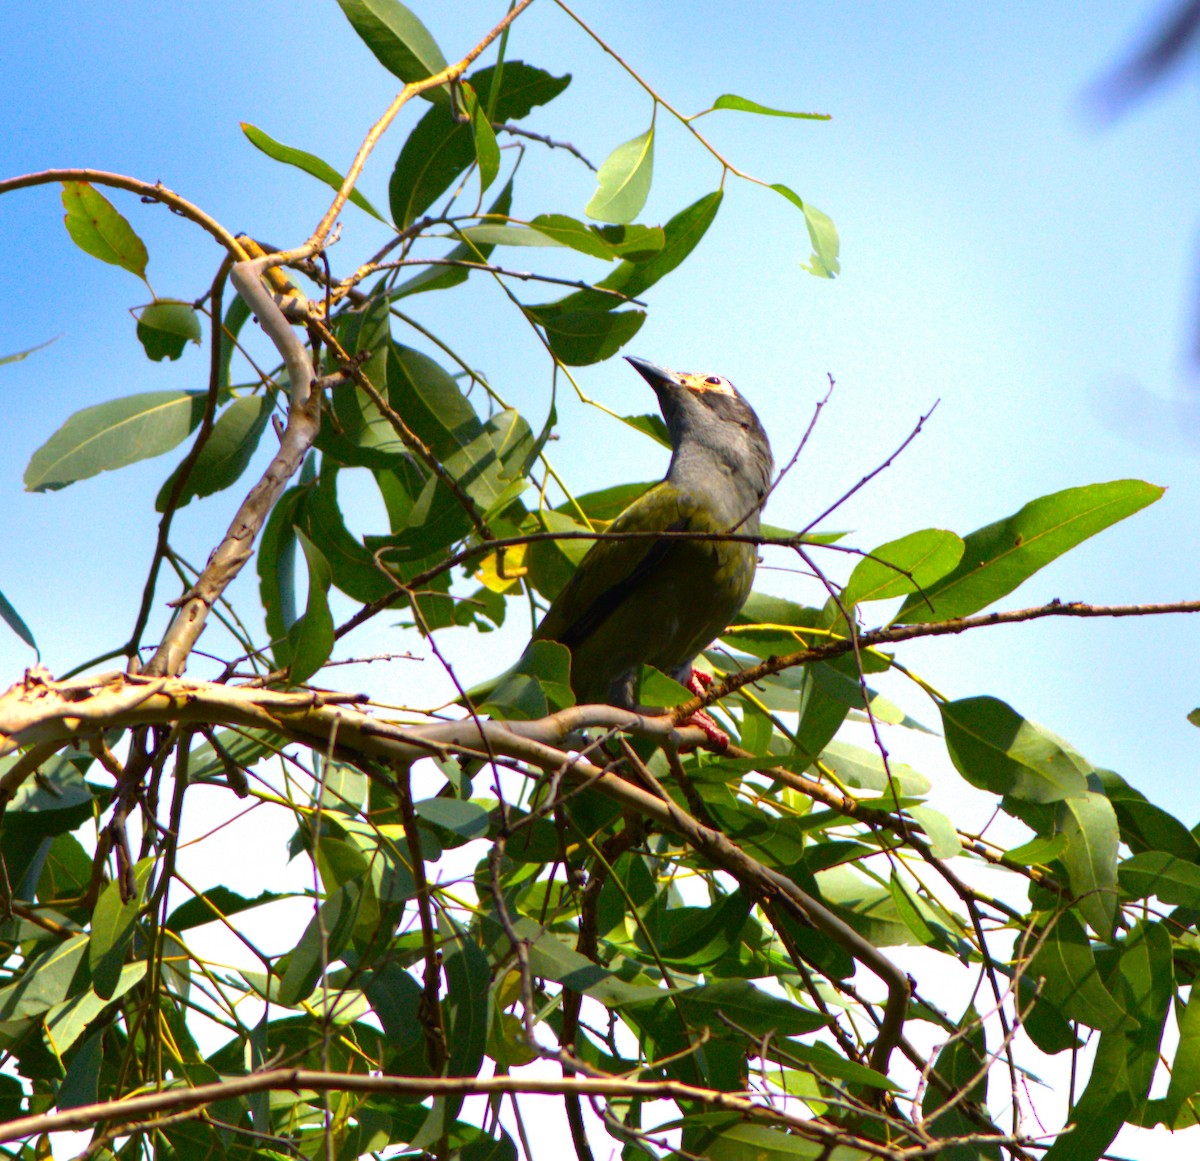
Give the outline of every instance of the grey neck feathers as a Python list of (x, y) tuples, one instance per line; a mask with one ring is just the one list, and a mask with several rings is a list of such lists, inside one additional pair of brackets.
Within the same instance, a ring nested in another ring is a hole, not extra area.
[(762, 501), (770, 484), (772, 462), (769, 449), (757, 446), (747, 439), (734, 446), (716, 448), (699, 440), (686, 440), (674, 451), (666, 479), (683, 493), (702, 498), (720, 524), (730, 528), (742, 522), (739, 531), (753, 535), (759, 530)]

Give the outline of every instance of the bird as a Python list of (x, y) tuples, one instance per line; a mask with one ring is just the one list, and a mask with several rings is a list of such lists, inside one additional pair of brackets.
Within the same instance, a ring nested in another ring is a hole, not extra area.
[[(571, 651), (571, 687), (578, 704), (604, 703), (642, 712), (637, 700), (642, 666), (651, 665), (698, 693), (702, 687), (693, 675), (693, 660), (735, 617), (750, 594), (756, 570), (757, 546), (747, 541), (641, 537), (597, 540), (547, 609), (531, 640), (559, 642)], [(678, 372), (638, 357), (625, 358), (655, 392), (673, 450), (666, 476), (631, 503), (606, 529), (607, 534), (659, 532), (738, 533), (752, 537), (760, 532), (760, 514), (770, 488), (773, 460), (768, 437), (755, 411), (727, 378), (714, 374)]]

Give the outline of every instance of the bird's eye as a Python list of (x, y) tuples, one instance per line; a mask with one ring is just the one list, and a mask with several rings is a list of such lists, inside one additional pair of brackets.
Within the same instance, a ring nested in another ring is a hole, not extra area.
[(717, 376), (710, 376), (705, 379), (705, 383), (712, 385), (721, 385), (722, 379)]

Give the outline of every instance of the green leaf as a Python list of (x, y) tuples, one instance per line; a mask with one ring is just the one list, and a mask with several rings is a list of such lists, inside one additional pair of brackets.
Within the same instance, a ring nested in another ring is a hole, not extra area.
[(485, 222), (479, 225), (466, 227), (459, 231), (462, 237), (481, 245), (500, 245), (530, 247), (560, 247), (565, 244), (550, 236), (530, 227), (508, 224), (490, 224)]
[(453, 798), (436, 797), (414, 803), (414, 809), (418, 817), (435, 826), (450, 831), (464, 839), (469, 840), (484, 837), (488, 831), (489, 819), (488, 812), (476, 802)]
[(925, 945), (934, 943), (937, 939), (937, 934), (925, 920), (915, 900), (910, 894), (894, 870), (889, 880), (889, 890), (898, 914), (909, 930), (918, 944)]
[(10, 364), (22, 361), (31, 354), (48, 346), (57, 341), (58, 335), (56, 337), (21, 351), (0, 357), (0, 365)]
[(625, 257), (631, 260), (644, 260), (661, 251), (665, 243), (665, 234), (662, 228), (633, 225), (602, 227), (588, 225), (574, 218), (560, 214), (544, 214), (536, 217), (529, 223), (533, 230), (559, 244), (600, 259), (610, 261), (616, 257)]
[(617, 147), (602, 164), (597, 176), (598, 186), (585, 208), (585, 213), (593, 219), (618, 224), (632, 223), (645, 205), (652, 181), (654, 130), (653, 123), (644, 133)]
[(134, 926), (147, 880), (155, 861), (152, 856), (138, 863), (135, 869), (137, 892), (125, 903), (121, 897), (121, 883), (115, 879), (107, 885), (101, 893), (94, 910), (89, 947), (89, 964), (92, 975), (92, 986), (98, 996), (105, 1000), (111, 999), (120, 979), (126, 951), (134, 935)]
[(338, 959), (350, 940), (356, 922), (361, 893), (360, 885), (352, 881), (344, 884), (320, 905), (319, 913), (313, 916), (294, 951), (290, 954), (279, 985), (278, 1002), (286, 1007), (297, 1006), (311, 995), (326, 968)]
[(644, 414), (635, 416), (623, 416), (619, 417), (623, 423), (645, 435), (666, 448), (671, 449), (670, 437), (665, 424), (660, 415), (654, 414)]
[(1200, 844), (1184, 824), (1164, 810), (1148, 802), (1144, 796), (1113, 771), (1099, 768), (1096, 772), (1105, 793), (1113, 804), (1121, 830), (1121, 838), (1135, 854), (1150, 850), (1168, 852), (1187, 862), (1200, 863)]
[(13, 631), (21, 640), (34, 649), (40, 659), (40, 652), (32, 633), (13, 605), (8, 600), (0, 591), (0, 617)]
[[(397, 0), (338, 0), (344, 13), (357, 33), (384, 68), (406, 83), (422, 80), (446, 68), (447, 63), (440, 49), (424, 24), (406, 7)], [(429, 90), (424, 94), (428, 99), (447, 101), (445, 89)]]
[(611, 312), (583, 311), (566, 314), (554, 313), (544, 317), (537, 308), (528, 308), (527, 313), (543, 326), (550, 349), (567, 366), (585, 366), (601, 362), (613, 355), (639, 331), (646, 317), (645, 312), (640, 310), (626, 310)]
[(1103, 983), (1090, 943), (1082, 926), (1071, 910), (1057, 915), (1045, 940), (1032, 959), (1028, 970), (1035, 976), (1045, 978), (1043, 996), (1067, 1017), (1103, 1031), (1114, 1031), (1133, 1028), (1136, 1022)]
[(570, 685), (570, 654), (568, 648), (557, 642), (533, 641), (511, 671), (505, 675), (477, 711), (484, 715), (505, 720), (536, 720), (555, 710), (573, 705), (574, 697)]
[(1169, 1126), (1173, 1125), (1186, 1104), (1191, 1104), (1194, 1097), (1200, 1093), (1200, 988), (1193, 986), (1179, 1022), (1179, 1040), (1170, 1069), (1170, 1078), (1165, 1100), (1165, 1123)]
[(709, 1161), (815, 1161), (866, 1161), (872, 1155), (846, 1145), (839, 1145), (832, 1150), (818, 1141), (761, 1124), (743, 1121), (731, 1121), (715, 1129), (706, 1126), (701, 1132), (698, 1145), (690, 1142), (686, 1152), (671, 1154), (668, 1161), (681, 1161), (685, 1157), (701, 1156)]
[(272, 902), (290, 897), (284, 894), (264, 890), (256, 898), (247, 898), (222, 885), (217, 885), (177, 906), (168, 917), (164, 926), (171, 931), (180, 932)]
[[(241, 477), (253, 456), (273, 409), (274, 397), (272, 392), (237, 398), (220, 413), (209, 436), (194, 463), (177, 501), (177, 508), (185, 507), (193, 498), (208, 496), (231, 486)], [(178, 466), (161, 487), (155, 501), (155, 510), (163, 513), (180, 470)]]
[(72, 997), (45, 1015), (45, 1037), (50, 1050), (61, 1058), (111, 1002), (121, 998), (145, 977), (147, 966), (146, 960), (139, 960), (121, 967), (109, 994), (101, 995), (94, 986)]
[(1052, 836), (1038, 836), (1028, 842), (1012, 848), (1004, 853), (1006, 858), (1022, 866), (1040, 865), (1045, 866), (1058, 859), (1067, 848), (1069, 840), (1065, 834), (1058, 833)]
[(1086, 793), (1089, 766), (1058, 737), (1023, 717), (1005, 703), (992, 697), (981, 696), (940, 704), (947, 750), (956, 768), (968, 782), (979, 789), (1036, 803), (1048, 803)]
[[(389, 183), (389, 204), (393, 221), (399, 229), (409, 226), (447, 191), (476, 158), (474, 139), (470, 123), (457, 121), (448, 103), (430, 108), (414, 128), (402, 147)], [(569, 76), (555, 77), (543, 70), (519, 61), (506, 61), (500, 79), (500, 90), (493, 107), (493, 120), (500, 122), (520, 120), (535, 107), (547, 103), (563, 91), (571, 81)], [(498, 72), (493, 66), (476, 71), (467, 79), (485, 108), (492, 104), (491, 89)]]
[(1068, 880), (1080, 914), (1103, 940), (1111, 938), (1116, 914), (1117, 850), (1119, 842), (1119, 828), (1113, 806), (1103, 794), (1089, 791), (1064, 799), (1058, 806), (1058, 830), (1069, 838), (1069, 844), (1061, 859), (1068, 870)]
[(200, 344), (202, 336), (199, 318), (195, 310), (189, 303), (164, 299), (157, 300), (144, 308), (137, 320), (137, 336), (149, 358), (154, 361), (179, 359), (189, 341)]
[(307, 604), (304, 616), (289, 629), (292, 657), (289, 673), (289, 681), (297, 686), (306, 682), (328, 661), (334, 644), (334, 626), (328, 602), (328, 594), (332, 577), (329, 565), (323, 554), (302, 530), (297, 527), (296, 535), (305, 555), (309, 579)]
[(937, 529), (928, 529), (912, 533), (878, 547), (856, 565), (840, 597), (842, 604), (847, 608), (864, 601), (888, 599), (924, 589), (951, 571), (958, 563), (964, 551), (964, 543), (955, 533)]
[(1147, 851), (1123, 860), (1117, 868), (1118, 878), (1122, 892), (1130, 898), (1138, 899), (1156, 896), (1164, 903), (1194, 909), (1200, 908), (1200, 867), (1192, 862), (1186, 862), (1164, 851)]
[[(260, 129), (249, 123), (241, 122), (241, 128), (248, 139), (255, 147), (274, 160), (296, 167), (314, 177), (336, 191), (340, 190), (345, 177), (323, 159), (301, 149), (289, 146), (274, 139)], [(380, 221), (386, 221), (372, 204), (356, 187), (349, 194), (349, 201)]]
[(813, 253), (804, 269), (818, 277), (833, 278), (840, 272), (839, 252), (840, 244), (836, 227), (827, 215), (802, 199), (786, 185), (775, 183), (769, 187), (780, 194), (802, 211), (813, 249)]
[(1122, 1127), (1144, 1103), (1158, 1065), (1161, 1040), (1172, 993), (1172, 939), (1161, 924), (1139, 924), (1125, 940), (1117, 966), (1110, 978), (1110, 986), (1135, 1019), (1119, 1030), (1106, 1030), (1099, 1041), (1087, 1086), (1071, 1111), (1072, 1132), (1063, 1133), (1043, 1156), (1043, 1161), (1091, 1161), (1105, 1152)]
[(99, 191), (86, 182), (63, 182), (62, 202), (67, 212), (64, 220), (68, 232), (77, 245), (87, 253), (105, 262), (119, 266), (144, 279), (148, 256), (145, 245), (126, 220)]
[(771, 116), (826, 121), (831, 120), (831, 115), (815, 113), (786, 111), (767, 107), (746, 98), (731, 94), (723, 94), (714, 101), (712, 110), (731, 110)]
[(32, 456), (23, 478), (27, 491), (56, 490), (77, 481), (145, 459), (161, 455), (178, 445), (201, 421), (207, 392), (199, 391), (159, 391), (123, 397), (77, 411)]
[(822, 752), (821, 759), (843, 783), (856, 789), (886, 793), (894, 787), (902, 797), (918, 797), (928, 793), (931, 785), (928, 778), (909, 766), (891, 759), (886, 767), (877, 751), (833, 740)]
[(958, 832), (952, 821), (942, 813), (927, 805), (916, 805), (908, 807), (908, 812), (921, 826), (928, 840), (931, 852), (937, 858), (944, 860), (952, 858), (961, 853), (962, 847)]
[(1010, 517), (974, 531), (965, 538), (965, 551), (956, 569), (925, 590), (933, 608), (932, 612), (924, 597), (910, 596), (898, 613), (894, 622), (917, 623), (938, 622), (963, 617), (982, 609), (1013, 590), (1055, 558), (1104, 529), (1156, 501), (1165, 489), (1132, 478), (1068, 489), (1031, 501)]
[(467, 100), (467, 110), (470, 120), (476, 159), (480, 177), (480, 190), (482, 196), (498, 176), (500, 165), (500, 153), (495, 133), (489, 121), (486, 109), (479, 100), (474, 89), (464, 81), (462, 88)]
[(17, 981), (0, 989), (0, 1020), (7, 1022), (22, 1020), (45, 1012), (67, 999), (89, 943), (87, 935), (73, 936), (26, 960), (23, 973)]

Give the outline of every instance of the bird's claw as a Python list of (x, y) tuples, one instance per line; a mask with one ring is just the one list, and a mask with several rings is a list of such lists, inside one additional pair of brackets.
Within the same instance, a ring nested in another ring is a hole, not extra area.
[[(730, 742), (729, 735), (719, 727), (712, 717), (703, 710), (699, 710), (679, 725), (692, 725), (702, 730), (714, 748), (722, 752), (728, 749)], [(693, 668), (686, 684), (692, 695), (703, 697), (715, 679), (712, 674)]]

